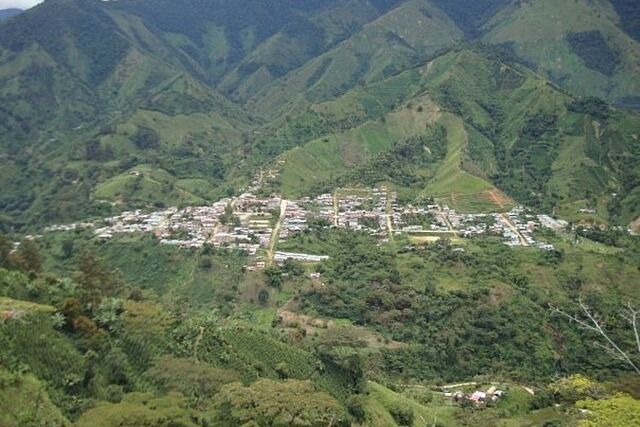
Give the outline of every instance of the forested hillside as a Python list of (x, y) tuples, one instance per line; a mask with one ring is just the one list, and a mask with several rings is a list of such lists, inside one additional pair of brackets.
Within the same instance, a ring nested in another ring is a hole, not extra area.
[(535, 1), (515, 2), (501, 11), (485, 24), (482, 39), (487, 42), (506, 46), (535, 69), (559, 85), (575, 94), (586, 96), (595, 96), (607, 99), (618, 105), (637, 108), (640, 82), (636, 72), (640, 59), (640, 46), (637, 40), (637, 30), (630, 22), (638, 10), (618, 2), (596, 2), (567, 0), (551, 1)]
[[(287, 126), (304, 128), (307, 123), (321, 123), (329, 131), (305, 144), (285, 152), (279, 158), (281, 172), (272, 184), (286, 193), (299, 195), (315, 191), (327, 191), (338, 185), (390, 183), (407, 199), (432, 196), (462, 210), (500, 208), (488, 199), (488, 193), (498, 190), (527, 205), (546, 210), (558, 209), (570, 218), (576, 211), (576, 202), (608, 207), (608, 219), (626, 224), (635, 219), (639, 208), (637, 194), (638, 153), (637, 148), (638, 118), (636, 114), (613, 109), (595, 98), (576, 98), (561, 90), (509, 58), (489, 53), (483, 48), (455, 50), (388, 79), (357, 88), (334, 100), (312, 105), (307, 112), (291, 120)], [(414, 150), (421, 145), (431, 154), (420, 158)]]

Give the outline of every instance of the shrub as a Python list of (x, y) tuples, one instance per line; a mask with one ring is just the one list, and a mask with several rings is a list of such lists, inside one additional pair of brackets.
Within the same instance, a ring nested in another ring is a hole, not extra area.
[(398, 405), (396, 404), (389, 409), (390, 414), (398, 425), (403, 426), (409, 426), (413, 425), (414, 417), (413, 410), (409, 407)]
[(350, 415), (354, 418), (356, 422), (361, 423), (365, 420), (365, 411), (361, 396), (353, 395), (355, 396), (351, 396), (347, 402), (347, 408)]

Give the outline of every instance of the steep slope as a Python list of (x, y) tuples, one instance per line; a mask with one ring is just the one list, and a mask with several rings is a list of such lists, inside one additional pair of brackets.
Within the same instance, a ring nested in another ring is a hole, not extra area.
[(301, 66), (308, 61), (360, 30), (364, 25), (380, 16), (384, 9), (378, 9), (367, 0), (355, 0), (338, 4), (334, 7), (308, 18), (301, 17), (293, 21), (282, 30), (259, 45), (233, 70), (227, 74), (221, 83), (221, 87), (235, 99), (242, 100), (249, 97), (274, 80)]
[(180, 2), (179, 8), (172, 0), (126, 0), (117, 2), (110, 6), (136, 16), (169, 36), (171, 43), (186, 52), (202, 66), (209, 80), (217, 81), (234, 68), (261, 43), (288, 27), (294, 29), (295, 34), (300, 34), (300, 28), (296, 29), (296, 22), (304, 22), (309, 16), (346, 1), (344, 0), (313, 0), (302, 2), (291, 0), (278, 0), (267, 2), (252, 0), (229, 1), (223, 0), (188, 0)]
[(481, 35), (482, 26), (498, 12), (502, 8), (510, 4), (514, 0), (477, 0), (471, 2), (467, 0), (433, 0), (433, 3), (443, 10), (456, 24), (465, 34), (469, 38), (475, 38)]
[(516, 55), (533, 65), (538, 71), (571, 92), (579, 95), (598, 96), (618, 104), (637, 108), (640, 104), (640, 76), (637, 71), (640, 64), (640, 44), (633, 37), (637, 37), (637, 32), (633, 32), (635, 8), (624, 2), (613, 2), (617, 7), (606, 1), (568, 0), (518, 1), (503, 9), (485, 25), (483, 40), (489, 43), (509, 46)]
[[(609, 213), (626, 223), (638, 216), (637, 145), (639, 122), (637, 115), (613, 110), (598, 100), (573, 98), (522, 66), (506, 63), (484, 51), (461, 50), (448, 53), (426, 64), (362, 89), (357, 89), (336, 100), (314, 105), (302, 119), (309, 120), (310, 113), (328, 128), (337, 130), (283, 154), (279, 186), (286, 192), (301, 193), (314, 189), (326, 190), (337, 184), (392, 182), (406, 197), (433, 196), (463, 210), (505, 208), (510, 201), (497, 188), (520, 202), (546, 209), (559, 208), (566, 217), (578, 218), (578, 206), (597, 206), (601, 220), (605, 220)], [(430, 156), (419, 155), (416, 147), (428, 152)], [(347, 122), (347, 130), (338, 129)]]
[(640, 8), (635, 0), (610, 0), (620, 18), (620, 25), (631, 37), (640, 42)]
[[(111, 8), (98, 1), (52, 0), (0, 25), (0, 154), (3, 158), (3, 170), (0, 177), (4, 190), (0, 199), (5, 217), (1, 222), (6, 227), (39, 221), (65, 221), (105, 209), (108, 205), (90, 201), (95, 187), (105, 180), (123, 173), (140, 164), (151, 164), (159, 170), (172, 170), (169, 183), (186, 179), (203, 179), (209, 184), (197, 198), (188, 195), (187, 200), (201, 200), (202, 193), (207, 194), (224, 178), (224, 158), (240, 146), (243, 133), (253, 119), (197, 78), (202, 72), (197, 63), (165, 40), (155, 28), (147, 26), (136, 17)], [(136, 187), (122, 190), (131, 195), (130, 200), (138, 200)], [(182, 190), (171, 185), (163, 192), (182, 195)], [(164, 198), (167, 203), (178, 203), (186, 198), (181, 196)], [(179, 160), (187, 158), (191, 168)], [(161, 129), (172, 129), (173, 133), (163, 133)]]
[[(99, 1), (53, 0), (41, 5), (0, 27), (0, 47), (3, 53), (0, 64), (3, 68), (3, 88), (7, 98), (2, 104), (6, 112), (22, 111), (21, 121), (38, 120), (43, 123), (54, 118), (62, 122), (62, 126), (74, 126), (92, 119), (98, 111), (107, 112), (111, 109), (134, 109), (149, 102), (165, 84), (179, 76), (190, 79), (197, 75), (197, 65), (192, 60), (169, 44), (152, 29), (135, 17), (107, 9)], [(212, 92), (210, 88), (201, 88), (200, 105), (194, 107), (188, 102), (181, 102), (181, 108), (205, 110), (215, 109), (222, 112), (231, 105), (221, 97)], [(33, 90), (34, 99), (26, 94), (38, 85), (49, 86), (42, 95)], [(26, 102), (32, 108), (14, 108), (11, 102)], [(69, 97), (78, 105), (70, 106)]]
[(291, 110), (310, 101), (315, 102), (330, 99), (344, 93), (359, 84), (367, 84), (392, 75), (429, 57), (439, 50), (451, 46), (463, 38), (462, 33), (442, 11), (426, 0), (410, 0), (402, 3), (377, 19), (366, 25), (361, 30), (332, 49), (308, 62), (298, 69), (281, 78), (273, 84), (266, 87), (248, 100), (246, 105), (257, 113), (269, 116), (275, 112)]

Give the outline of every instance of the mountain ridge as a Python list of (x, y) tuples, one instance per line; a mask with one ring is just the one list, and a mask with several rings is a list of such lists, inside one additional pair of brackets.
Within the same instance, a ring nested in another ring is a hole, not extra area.
[(24, 12), (22, 9), (14, 8), (10, 8), (6, 9), (0, 9), (0, 21), (2, 21), (18, 15)]
[[(206, 200), (246, 186), (255, 170), (290, 149), (333, 132), (349, 132), (363, 123), (358, 111), (366, 110), (368, 119), (382, 120), (390, 107), (401, 100), (403, 91), (393, 87), (390, 95), (365, 95), (366, 106), (351, 102), (373, 87), (442, 56), (444, 52), (468, 49), (485, 52), (468, 66), (462, 81), (432, 88), (440, 98), (432, 100), (461, 119), (471, 138), (485, 148), (473, 150), (487, 168), (481, 178), (492, 185), (497, 183), (495, 152), (498, 124), (491, 114), (501, 114), (486, 96), (474, 101), (472, 68), (484, 66), (481, 57), (497, 56), (497, 60), (534, 68), (549, 85), (572, 88), (577, 95), (594, 80), (595, 95), (604, 95), (598, 85), (610, 78), (612, 93), (629, 92), (628, 106), (633, 104), (634, 77), (627, 78), (637, 44), (620, 26), (614, 4), (590, 6), (579, 0), (576, 9), (592, 20), (582, 23), (557, 23), (562, 49), (579, 49), (570, 55), (578, 86), (567, 80), (557, 82), (545, 64), (536, 60), (536, 42), (512, 38), (515, 21), (527, 27), (567, 8), (564, 0), (543, 10), (531, 3), (482, 0), (477, 6), (486, 12), (478, 16), (460, 7), (464, 3), (420, 0), (384, 1), (348, 0), (304, 3), (280, 0), (267, 9), (252, 0), (240, 2), (189, 0), (175, 17), (167, 15), (172, 2), (156, 0), (110, 2), (66, 0), (50, 0), (0, 25), (0, 54), (2, 155), (7, 159), (7, 171), (2, 177), (8, 191), (3, 197), (5, 227), (22, 227), (34, 220), (63, 222), (74, 205), (84, 206), (76, 215), (88, 215), (120, 206), (152, 202), (147, 195), (127, 195), (131, 179), (123, 179), (134, 167), (144, 167), (164, 182), (167, 194), (157, 197), (164, 203), (183, 203), (189, 200)], [(541, 198), (548, 207), (554, 204), (551, 191), (531, 188), (533, 177), (501, 189), (523, 202)], [(604, 57), (610, 37), (590, 32), (594, 22), (630, 46), (630, 55)], [(341, 108), (356, 108), (338, 121), (314, 113), (313, 109), (339, 99), (352, 99)], [(608, 167), (597, 172), (610, 184), (596, 186), (598, 194), (591, 202), (605, 203), (604, 193), (617, 187), (622, 171)], [(638, 204), (624, 198), (610, 203), (624, 221), (634, 221)], [(203, 188), (183, 198), (184, 179), (207, 182)], [(176, 156), (186, 156), (182, 169), (170, 165)], [(485, 168), (466, 158), (464, 165), (477, 172)], [(548, 154), (538, 149), (530, 160), (537, 163)], [(55, 197), (70, 200), (64, 209), (54, 205)], [(634, 178), (622, 194), (635, 194)], [(36, 177), (31, 188), (24, 190), (30, 176)], [(545, 83), (530, 89), (543, 94)], [(29, 219), (13, 222), (27, 210)], [(559, 133), (547, 137), (554, 141), (564, 137)], [(566, 164), (558, 167), (580, 174)], [(387, 132), (388, 125), (380, 122), (377, 126)], [(518, 53), (526, 44), (529, 54)], [(588, 64), (594, 57), (606, 59)], [(633, 144), (625, 137), (624, 148)], [(530, 190), (540, 195), (531, 199)], [(203, 164), (211, 160), (214, 169)], [(637, 156), (629, 153), (631, 164)]]

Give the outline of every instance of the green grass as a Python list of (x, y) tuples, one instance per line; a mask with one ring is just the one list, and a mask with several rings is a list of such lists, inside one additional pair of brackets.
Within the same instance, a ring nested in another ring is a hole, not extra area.
[(276, 317), (277, 310), (274, 308), (260, 308), (253, 306), (254, 307), (249, 306), (242, 314), (242, 318), (251, 323), (255, 327), (259, 329), (272, 329), (272, 323)]
[[(423, 135), (428, 125), (433, 123), (436, 112), (432, 111), (435, 107), (428, 97), (418, 97), (395, 111), (388, 112), (383, 119), (366, 121), (352, 129), (313, 140), (302, 146), (292, 149), (284, 155), (285, 162), (281, 176), (281, 189), (286, 194), (303, 194), (316, 184), (336, 178), (358, 165), (364, 164), (374, 156), (390, 149), (394, 142), (401, 142), (410, 137)], [(347, 98), (340, 98), (345, 102), (352, 102)], [(422, 106), (423, 112), (418, 112), (418, 106)]]
[(448, 152), (446, 158), (442, 161), (435, 174), (424, 191), (424, 195), (433, 196), (446, 202), (451, 206), (462, 211), (469, 210), (480, 212), (488, 208), (496, 207), (483, 193), (496, 189), (484, 179), (472, 175), (462, 169), (463, 157), (468, 144), (468, 136), (462, 121), (457, 117), (445, 114), (440, 121), (447, 129)]
[(227, 314), (232, 310), (238, 296), (238, 290), (243, 279), (243, 267), (246, 262), (246, 257), (233, 253), (219, 252), (208, 254), (203, 251), (184, 249), (162, 244), (150, 236), (132, 236), (112, 239), (99, 247), (100, 252), (111, 266), (120, 270), (124, 278), (128, 283), (163, 294), (170, 294), (177, 298), (183, 298), (194, 307), (222, 308)]
[(400, 406), (409, 408), (413, 411), (414, 417), (414, 426), (420, 426), (429, 425), (429, 423), (439, 422), (444, 425), (449, 426), (458, 425), (455, 420), (455, 412), (456, 408), (444, 403), (425, 406), (418, 403), (377, 383), (369, 381), (367, 384), (367, 392), (364, 405), (367, 417), (362, 426), (373, 427), (393, 426), (398, 425), (388, 411), (395, 406)]
[[(166, 206), (177, 206), (193, 204), (204, 204), (204, 199), (188, 191), (203, 192), (205, 195), (212, 190), (210, 184), (204, 181), (205, 186), (197, 187), (203, 180), (188, 180), (178, 181), (166, 171), (153, 168), (147, 165), (139, 165), (124, 173), (111, 178), (97, 186), (93, 195), (98, 199), (115, 201), (140, 202), (148, 204), (162, 203)], [(136, 172), (141, 175), (131, 175)]]

